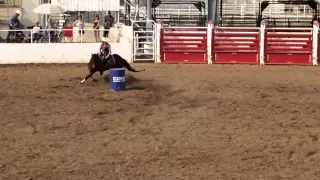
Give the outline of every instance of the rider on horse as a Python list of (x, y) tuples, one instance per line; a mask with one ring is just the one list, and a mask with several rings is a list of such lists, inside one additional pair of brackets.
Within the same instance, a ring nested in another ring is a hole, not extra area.
[(103, 65), (111, 65), (115, 64), (115, 60), (111, 52), (111, 47), (109, 43), (109, 39), (107, 38), (103, 38), (102, 41), (100, 48), (99, 55), (101, 64), (103, 63), (107, 63)]

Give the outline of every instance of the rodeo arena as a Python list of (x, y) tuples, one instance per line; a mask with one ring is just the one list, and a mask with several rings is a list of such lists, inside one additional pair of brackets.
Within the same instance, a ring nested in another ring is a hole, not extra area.
[(320, 180), (320, 70), (318, 66), (320, 54), (319, 43), (320, 0), (0, 0), (0, 180), (299, 180)]

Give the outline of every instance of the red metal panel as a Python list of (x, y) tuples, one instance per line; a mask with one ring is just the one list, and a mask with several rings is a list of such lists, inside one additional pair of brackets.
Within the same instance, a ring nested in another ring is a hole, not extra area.
[(223, 63), (228, 64), (232, 63), (245, 64), (257, 64), (259, 59), (259, 54), (255, 53), (256, 52), (251, 53), (247, 52), (246, 53), (240, 52), (235, 53), (225, 52), (216, 52), (215, 55), (214, 59), (216, 59), (219, 61), (216, 63)]
[(164, 53), (164, 62), (169, 63), (207, 63), (207, 53), (205, 52), (195, 52), (191, 53), (183, 52), (172, 52), (168, 53)]
[(207, 28), (183, 28), (179, 27), (177, 28), (172, 27), (168, 28), (162, 28), (161, 33), (161, 40), (160, 48), (161, 60), (166, 63), (207, 63)]
[(260, 43), (259, 40), (260, 39), (259, 32), (259, 28), (243, 28), (223, 27), (213, 28), (212, 41), (212, 46), (213, 62), (218, 63), (226, 63), (231, 64), (229, 63), (248, 64), (258, 64), (259, 62)]
[(268, 60), (267, 64), (288, 64), (305, 65), (311, 65), (312, 63), (312, 55), (308, 54), (295, 54), (277, 53), (273, 53), (275, 54), (270, 53), (269, 55), (268, 53), (266, 59)]
[(266, 64), (284, 64), (305, 65), (312, 65), (312, 28), (306, 28), (302, 29), (300, 28), (266, 28), (265, 45), (265, 54)]

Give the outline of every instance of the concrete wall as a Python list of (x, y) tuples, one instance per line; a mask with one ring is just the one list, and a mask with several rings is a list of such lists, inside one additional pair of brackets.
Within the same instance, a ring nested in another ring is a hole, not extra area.
[[(87, 63), (91, 57), (91, 53), (97, 53), (99, 50), (100, 43), (57, 43), (39, 44), (36, 43), (32, 44), (0, 44), (0, 49), (5, 49), (5, 51), (2, 51), (0, 55), (0, 64), (9, 64), (32, 63)], [(113, 54), (118, 54), (124, 58), (131, 63), (132, 61), (132, 43), (111, 43), (111, 46)]]

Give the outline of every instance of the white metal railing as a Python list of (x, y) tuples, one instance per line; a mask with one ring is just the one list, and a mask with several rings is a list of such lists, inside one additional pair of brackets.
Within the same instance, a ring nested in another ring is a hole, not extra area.
[[(282, 4), (270, 4), (263, 12), (263, 16), (273, 17), (278, 18), (296, 18), (305, 17), (307, 18), (312, 17), (312, 9), (307, 5), (300, 5), (294, 6), (291, 12), (285, 12), (285, 6)], [(259, 11), (259, 3), (247, 3), (241, 4), (229, 3), (225, 3), (223, 4), (222, 13), (225, 17), (226, 16), (234, 14), (239, 15), (243, 17), (246, 15), (256, 15)], [(189, 8), (181, 8), (183, 9), (175, 8), (162, 8), (160, 7), (156, 8), (156, 14), (161, 15), (199, 15), (200, 11), (192, 6), (189, 6)], [(138, 9), (140, 13), (146, 14), (146, 7), (142, 7)], [(136, 7), (132, 6), (134, 7), (131, 8), (133, 12), (136, 12)], [(204, 13), (207, 14), (207, 8)], [(125, 7), (120, 7), (123, 8)]]
[(100, 27), (100, 29), (83, 29), (84, 34), (81, 34), (79, 29), (41, 29), (39, 34), (36, 38), (31, 29), (27, 29), (7, 30), (0, 30), (0, 39), (6, 40), (9, 32), (12, 32), (12, 34), (9, 38), (10, 41), (6, 43), (96, 43), (101, 42), (103, 37), (103, 33), (107, 31), (109, 32), (109, 38), (111, 42), (118, 42), (120, 37), (120, 31), (117, 29), (106, 30)]
[[(293, 6), (292, 11), (290, 12), (286, 12), (285, 10), (285, 6), (282, 4), (271, 4), (264, 10), (262, 15), (264, 16), (282, 18), (294, 18), (305, 17), (307, 18), (312, 17), (312, 9), (307, 5), (299, 5)], [(230, 4), (224, 3), (223, 5), (222, 12), (224, 15), (233, 14), (240, 14), (241, 16), (248, 15), (256, 15), (259, 11), (259, 3), (243, 4)]]
[(187, 9), (170, 9), (156, 8), (156, 14), (161, 14), (174, 15), (172, 14), (180, 16), (181, 15), (199, 15), (201, 13), (197, 8), (196, 10), (193, 6), (189, 6), (189, 8)]

